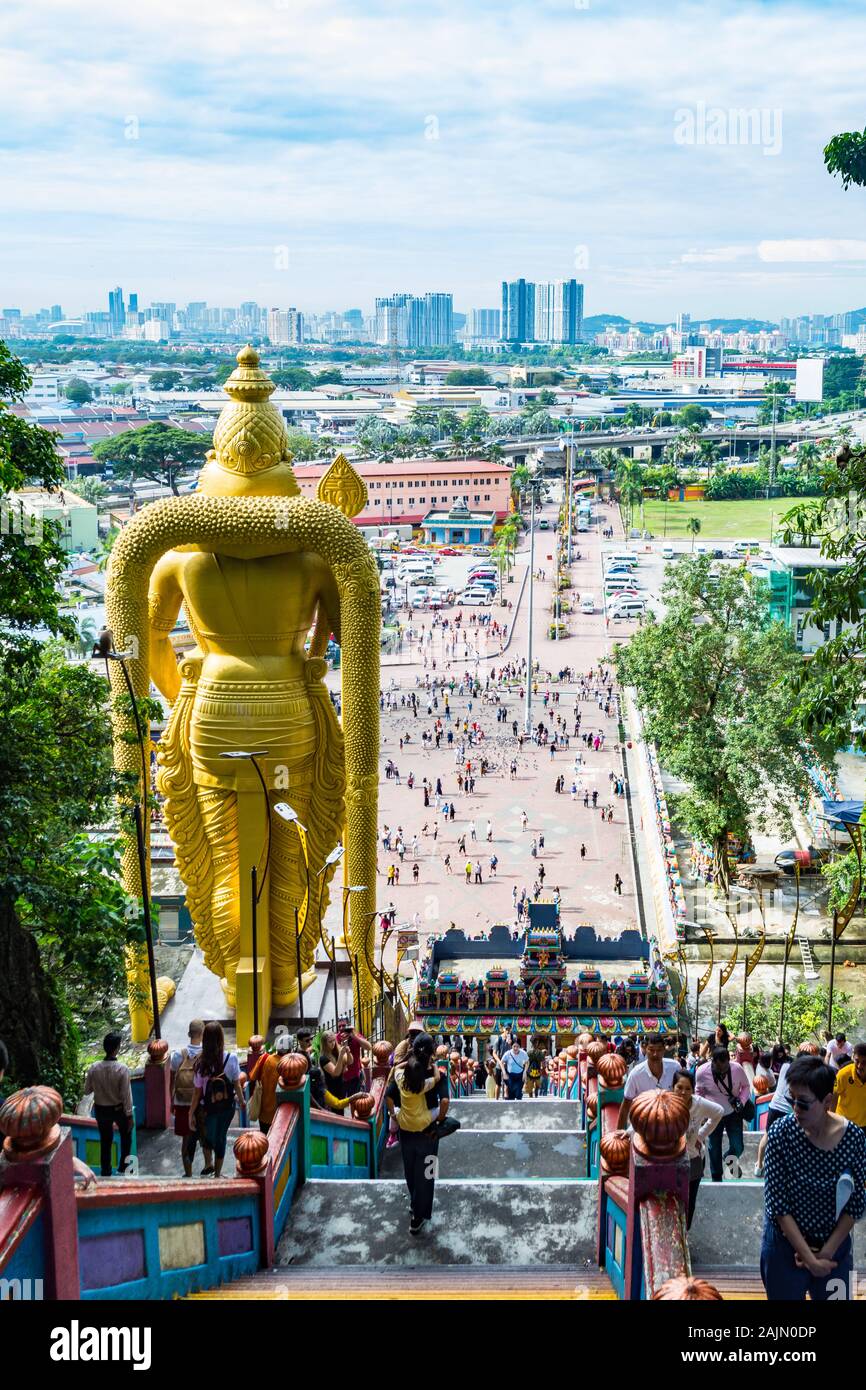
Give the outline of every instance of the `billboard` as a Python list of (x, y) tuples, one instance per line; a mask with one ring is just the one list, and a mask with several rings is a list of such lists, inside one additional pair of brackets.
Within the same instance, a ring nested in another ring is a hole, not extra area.
[(796, 368), (795, 400), (799, 402), (820, 402), (823, 398), (823, 382), (824, 358), (801, 357), (796, 360)]

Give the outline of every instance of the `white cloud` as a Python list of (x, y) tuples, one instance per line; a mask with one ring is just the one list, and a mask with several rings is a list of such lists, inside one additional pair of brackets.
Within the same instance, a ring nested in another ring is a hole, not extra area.
[[(862, 54), (866, 47), (866, 13), (805, 0), (776, 7), (740, 0), (720, 11), (707, 0), (674, 0), (657, 12), (617, 0), (576, 11), (570, 4), (439, 0), (415, 7), (395, 0), (152, 0), (124, 7), (113, 0), (7, 0), (0, 18), (0, 114), (6, 151), (0, 254), (10, 303), (59, 298), (93, 304), (93, 288), (122, 278), (158, 298), (257, 296), (258, 251), (246, 265), (233, 249), (245, 237), (258, 248), (286, 242), (296, 257), (278, 292), (303, 306), (368, 300), (380, 288), (453, 287), (460, 303), (494, 303), (500, 276), (571, 274), (574, 244), (590, 246), (586, 309), (666, 318), (679, 286), (703, 301), (694, 312), (725, 311), (710, 301), (727, 263), (861, 258), (763, 255), (756, 250), (756, 221), (775, 247), (793, 225), (820, 244), (859, 236), (863, 197), (844, 193), (824, 174), (819, 149), (836, 130), (862, 126)], [(674, 141), (674, 112), (699, 102), (723, 108), (768, 107), (784, 111), (785, 149), (771, 161), (756, 147), (683, 148)], [(767, 269), (761, 304), (730, 306), (730, 312), (794, 311), (824, 304), (782, 304), (796, 272)], [(132, 115), (141, 123), (138, 140), (126, 140), (124, 122)], [(439, 140), (424, 140), (425, 120), (437, 116)], [(617, 304), (607, 284), (624, 286)]]
[(681, 264), (715, 264), (732, 262), (755, 255), (755, 248), (751, 246), (734, 246), (712, 247), (702, 251), (693, 249), (683, 254), (680, 258)]
[(761, 260), (768, 263), (781, 262), (819, 262), (866, 261), (866, 240), (820, 238), (812, 240), (797, 240), (763, 241), (759, 243), (758, 253)]

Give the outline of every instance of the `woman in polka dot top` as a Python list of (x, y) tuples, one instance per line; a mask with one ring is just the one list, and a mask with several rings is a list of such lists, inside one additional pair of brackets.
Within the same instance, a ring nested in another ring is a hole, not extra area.
[(786, 1077), (793, 1113), (774, 1125), (768, 1136), (765, 1158), (765, 1220), (761, 1257), (761, 1273), (769, 1301), (803, 1301), (808, 1293), (814, 1301), (850, 1298), (853, 1257), (850, 1231), (866, 1210), (866, 1139), (860, 1129), (831, 1111), (834, 1074), (818, 1057), (802, 1056), (791, 1064)]

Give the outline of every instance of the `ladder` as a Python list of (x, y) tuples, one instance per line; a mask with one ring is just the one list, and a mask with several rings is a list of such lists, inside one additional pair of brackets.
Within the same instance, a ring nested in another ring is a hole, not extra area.
[(819, 973), (815, 967), (809, 939), (804, 935), (798, 934), (796, 939), (800, 949), (803, 965), (805, 978), (809, 980), (819, 979)]

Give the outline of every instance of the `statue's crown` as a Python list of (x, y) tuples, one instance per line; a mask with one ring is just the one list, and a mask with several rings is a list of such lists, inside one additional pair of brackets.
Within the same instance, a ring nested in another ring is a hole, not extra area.
[[(276, 385), (260, 367), (258, 354), (250, 344), (237, 353), (237, 366), (223, 387), (231, 400), (222, 408), (213, 436), (213, 453), (200, 481), (201, 490), (237, 494), (239, 484), (220, 483), (219, 470), (240, 480), (256, 477), (280, 466), (279, 477), (273, 475), (273, 491), (296, 496), (298, 488), (290, 467), (291, 459), (285, 422), (281, 413), (269, 400)], [(257, 486), (255, 491), (272, 491), (271, 484), (261, 479), (262, 486)]]

